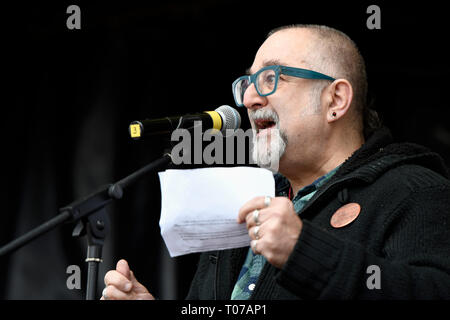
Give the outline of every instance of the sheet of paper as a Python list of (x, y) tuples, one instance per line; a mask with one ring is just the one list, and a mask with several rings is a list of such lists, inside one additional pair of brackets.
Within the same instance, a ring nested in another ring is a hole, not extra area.
[(162, 194), (160, 225), (162, 235), (171, 257), (198, 252), (227, 249), (248, 246), (250, 241), (245, 223), (239, 225), (236, 221), (239, 210), (244, 203), (257, 196), (274, 196), (275, 188), (273, 174), (266, 169), (250, 167), (238, 167), (226, 168), (221, 167), (217, 168), (209, 168), (182, 170), (168, 170), (159, 173)]

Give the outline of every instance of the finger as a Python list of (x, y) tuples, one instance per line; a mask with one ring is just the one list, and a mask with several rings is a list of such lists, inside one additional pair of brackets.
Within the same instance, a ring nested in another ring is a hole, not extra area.
[(132, 298), (128, 293), (122, 291), (116, 287), (112, 285), (108, 285), (110, 286), (105, 287), (102, 293), (104, 300), (128, 300)]
[(263, 226), (254, 226), (248, 230), (249, 237), (253, 240), (258, 240), (262, 238), (264, 232), (262, 229)]
[(130, 280), (133, 285), (138, 285), (139, 283), (134, 275), (133, 271), (131, 270), (130, 269), (127, 261), (123, 259), (119, 260), (116, 266), (116, 270), (124, 275), (129, 280)]
[(131, 290), (132, 286), (132, 282), (119, 272), (115, 270), (111, 270), (106, 273), (104, 280), (106, 286), (107, 286), (111, 285), (116, 287), (125, 292), (129, 292)]
[(257, 248), (258, 242), (258, 240), (252, 240), (250, 244), (252, 250), (255, 255), (259, 255), (260, 253)]
[(118, 261), (116, 265), (116, 270), (122, 274), (128, 279), (131, 280), (130, 273), (130, 269), (127, 261), (123, 259), (122, 259)]
[(245, 221), (247, 219), (245, 219), (248, 214), (256, 209), (262, 209), (266, 207), (265, 202), (265, 196), (260, 196), (252, 199), (244, 204), (240, 209), (238, 215), (238, 220), (237, 218), (238, 223), (241, 223)]
[[(270, 211), (271, 209), (267, 208), (269, 209), (256, 209), (252, 211), (245, 217), (245, 221), (248, 229), (254, 226), (259, 225), (260, 225), (266, 221), (270, 216)], [(255, 211), (258, 210), (258, 215), (257, 213), (258, 219), (258, 224), (256, 223), (255, 216)]]
[(265, 196), (264, 199), (264, 207), (267, 207), (265, 208), (269, 207), (273, 198), (274, 197), (269, 196)]
[(237, 222), (240, 223), (244, 222), (246, 220), (246, 216), (251, 212), (256, 209), (257, 209), (256, 205), (257, 203), (257, 199), (259, 198), (254, 198), (249, 201), (246, 202), (240, 209), (238, 213)]
[(140, 286), (142, 286), (138, 281), (135, 276), (133, 271), (130, 270), (130, 279), (133, 285), (133, 287)]

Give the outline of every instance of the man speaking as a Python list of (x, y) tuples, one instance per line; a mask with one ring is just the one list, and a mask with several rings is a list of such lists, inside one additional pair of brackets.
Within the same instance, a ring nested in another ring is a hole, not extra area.
[[(259, 49), (248, 72), (233, 83), (233, 92), (236, 104), (247, 108), (250, 121), (256, 132), (254, 159), (258, 164), (278, 172), (275, 176), (277, 196), (250, 199), (239, 211), (237, 223), (245, 223), (252, 241), (250, 247), (202, 253), (187, 299), (450, 299), (450, 182), (442, 158), (422, 146), (406, 143), (394, 143), (388, 130), (380, 126), (376, 114), (366, 105), (367, 83), (364, 61), (353, 41), (343, 33), (329, 27), (312, 25), (294, 25), (273, 30)], [(136, 280), (126, 261), (120, 260), (116, 269), (107, 272), (102, 299), (154, 299), (150, 292)]]

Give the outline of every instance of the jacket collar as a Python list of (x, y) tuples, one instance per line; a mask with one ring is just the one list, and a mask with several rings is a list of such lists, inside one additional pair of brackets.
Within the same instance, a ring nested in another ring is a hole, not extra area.
[(414, 163), (426, 167), (447, 178), (449, 177), (449, 173), (442, 158), (436, 153), (431, 151), (427, 148), (413, 143), (403, 142), (405, 143), (394, 143), (392, 136), (388, 128), (382, 127), (371, 135), (363, 146), (354, 152), (342, 165), (330, 183), (350, 174), (354, 176), (359, 176), (365, 181), (370, 182), (374, 180), (383, 173), (393, 167), (408, 163)]
[[(419, 164), (436, 172), (447, 178), (449, 177), (448, 170), (445, 165), (443, 159), (437, 154), (422, 146), (411, 143), (393, 143), (393, 138), (388, 128), (382, 127), (368, 137), (367, 141), (346, 160), (330, 180), (321, 187), (302, 210), (303, 213), (310, 207), (326, 200), (327, 196), (322, 197), (325, 193), (331, 196), (334, 192), (345, 189), (347, 186), (357, 184), (367, 184), (372, 182), (389, 169), (407, 163)], [(275, 178), (278, 192), (284, 188), (289, 188), (289, 183), (283, 176), (278, 174)], [(321, 201), (315, 200), (321, 197)]]
[[(390, 132), (386, 127), (383, 127), (373, 133), (364, 144), (357, 150), (341, 165), (339, 169), (331, 180), (334, 181), (354, 171), (359, 167), (365, 164), (369, 158), (370, 158), (379, 151), (384, 149), (382, 148), (393, 141), (392, 136)], [(286, 193), (290, 185), (288, 180), (284, 176), (277, 172), (274, 176), (277, 193)]]

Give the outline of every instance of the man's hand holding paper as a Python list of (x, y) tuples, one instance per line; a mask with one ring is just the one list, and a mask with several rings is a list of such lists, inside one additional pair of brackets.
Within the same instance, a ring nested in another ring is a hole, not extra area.
[(251, 199), (260, 196), (274, 196), (275, 188), (273, 174), (265, 169), (249, 167), (235, 167), (233, 168), (209, 168), (186, 170), (168, 170), (159, 174), (160, 178), (162, 199), (161, 204), (161, 216), (160, 220), (161, 234), (172, 257), (190, 253), (228, 249), (247, 246), (251, 243), (245, 224), (236, 223), (240, 208)]

